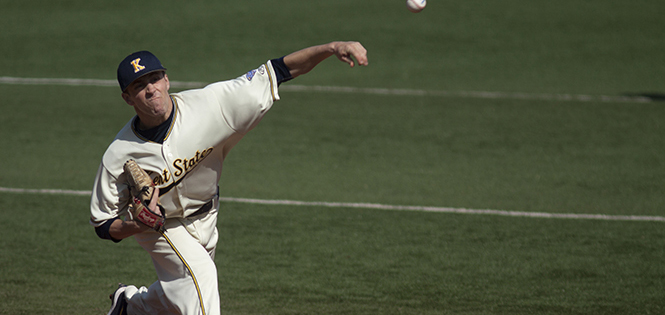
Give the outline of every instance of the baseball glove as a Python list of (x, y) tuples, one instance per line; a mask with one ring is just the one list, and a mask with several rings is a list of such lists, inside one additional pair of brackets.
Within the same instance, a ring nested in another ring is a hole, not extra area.
[(123, 168), (128, 179), (130, 191), (133, 198), (130, 206), (130, 210), (133, 220), (137, 220), (156, 231), (161, 232), (164, 230), (164, 226), (165, 220), (163, 207), (158, 203), (157, 205), (162, 213), (156, 213), (148, 207), (155, 191), (154, 184), (149, 176), (134, 160), (130, 159), (124, 164)]

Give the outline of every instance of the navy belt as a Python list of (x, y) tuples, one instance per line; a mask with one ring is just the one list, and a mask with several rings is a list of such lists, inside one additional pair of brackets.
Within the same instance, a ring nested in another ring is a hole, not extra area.
[(217, 194), (208, 202), (203, 205), (196, 211), (187, 217), (191, 217), (200, 215), (204, 214), (208, 212), (212, 209), (214, 201), (219, 194), (219, 186), (217, 186)]
[(189, 215), (188, 217), (191, 217), (200, 215), (204, 214), (208, 212), (212, 209), (214, 198), (208, 202), (200, 207), (197, 211)]

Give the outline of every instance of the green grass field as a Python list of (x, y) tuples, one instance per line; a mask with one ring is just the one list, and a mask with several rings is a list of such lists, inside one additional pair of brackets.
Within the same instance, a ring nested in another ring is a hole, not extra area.
[[(285, 84), (281, 99), (260, 124), (230, 154), (220, 183), (223, 197), (521, 211), (531, 213), (665, 217), (664, 103), (656, 101), (665, 94), (662, 33), (665, 4), (655, 1), (562, 1), (546, 3), (523, 1), (430, 1), (423, 13), (410, 14), (402, 1), (254, 1), (239, 3), (200, 1), (0, 1), (0, 109), (0, 188), (89, 191), (104, 149), (132, 114), (116, 87), (12, 84), (1, 78), (114, 79), (117, 63), (127, 54), (144, 48), (155, 52), (169, 70), (170, 80), (205, 82), (234, 78), (268, 60), (307, 46), (335, 40), (360, 40), (369, 50), (370, 67), (352, 69), (330, 58), (308, 75)], [(219, 220), (220, 238), (217, 255), (223, 314), (665, 314), (665, 228), (658, 221), (556, 219), (313, 206), (264, 205), (223, 201)], [(88, 195), (0, 192), (0, 314), (107, 314), (110, 294), (119, 282), (148, 285), (157, 279), (148, 256), (132, 239), (116, 244), (98, 239), (88, 223)], [(296, 91), (285, 89), (290, 85), (425, 90), (427, 95), (413, 95)], [(653, 95), (650, 102), (622, 101), (620, 96)]]

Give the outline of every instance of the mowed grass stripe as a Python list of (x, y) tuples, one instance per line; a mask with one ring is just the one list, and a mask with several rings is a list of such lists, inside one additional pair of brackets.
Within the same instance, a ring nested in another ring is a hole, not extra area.
[[(665, 222), (665, 217), (659, 216), (646, 216), (632, 215), (628, 216), (618, 215), (590, 214), (556, 213), (533, 212), (481, 209), (453, 208), (449, 207), (415, 206), (391, 205), (371, 203), (318, 202), (299, 201), (291, 200), (273, 200), (244, 198), (220, 197), (220, 201), (252, 204), (267, 205), (308, 206), (312, 206), (336, 208), (355, 208), (384, 210), (434, 212), (463, 214), (492, 215), (533, 218), (558, 219), (577, 219), (619, 221), (636, 221)], [(0, 192), (13, 193), (40, 194), (69, 195), (90, 196), (93, 192), (78, 190), (42, 189), (28, 189), (0, 187)]]
[[(318, 92), (378, 95), (428, 96), (495, 99), (558, 101), (599, 102), (644, 103), (654, 102), (652, 98), (643, 96), (592, 95), (574, 94), (549, 94), (515, 93), (484, 91), (458, 91), (407, 89), (365, 88), (334, 86), (316, 86), (294, 85), (289, 84), (280, 87), (281, 91), (296, 92)], [(5, 84), (36, 85), (94, 86), (101, 87), (116, 87), (118, 82), (114, 80), (94, 79), (41, 78), (30, 78), (8, 77), (0, 77), (0, 83)], [(208, 84), (204, 82), (170, 81), (172, 88), (199, 88)]]

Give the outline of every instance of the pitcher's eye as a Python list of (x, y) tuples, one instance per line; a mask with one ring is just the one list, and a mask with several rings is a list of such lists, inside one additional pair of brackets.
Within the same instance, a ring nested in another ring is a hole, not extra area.
[(160, 71), (152, 75), (151, 79), (151, 83), (153, 83), (153, 84), (164, 78), (164, 73)]

